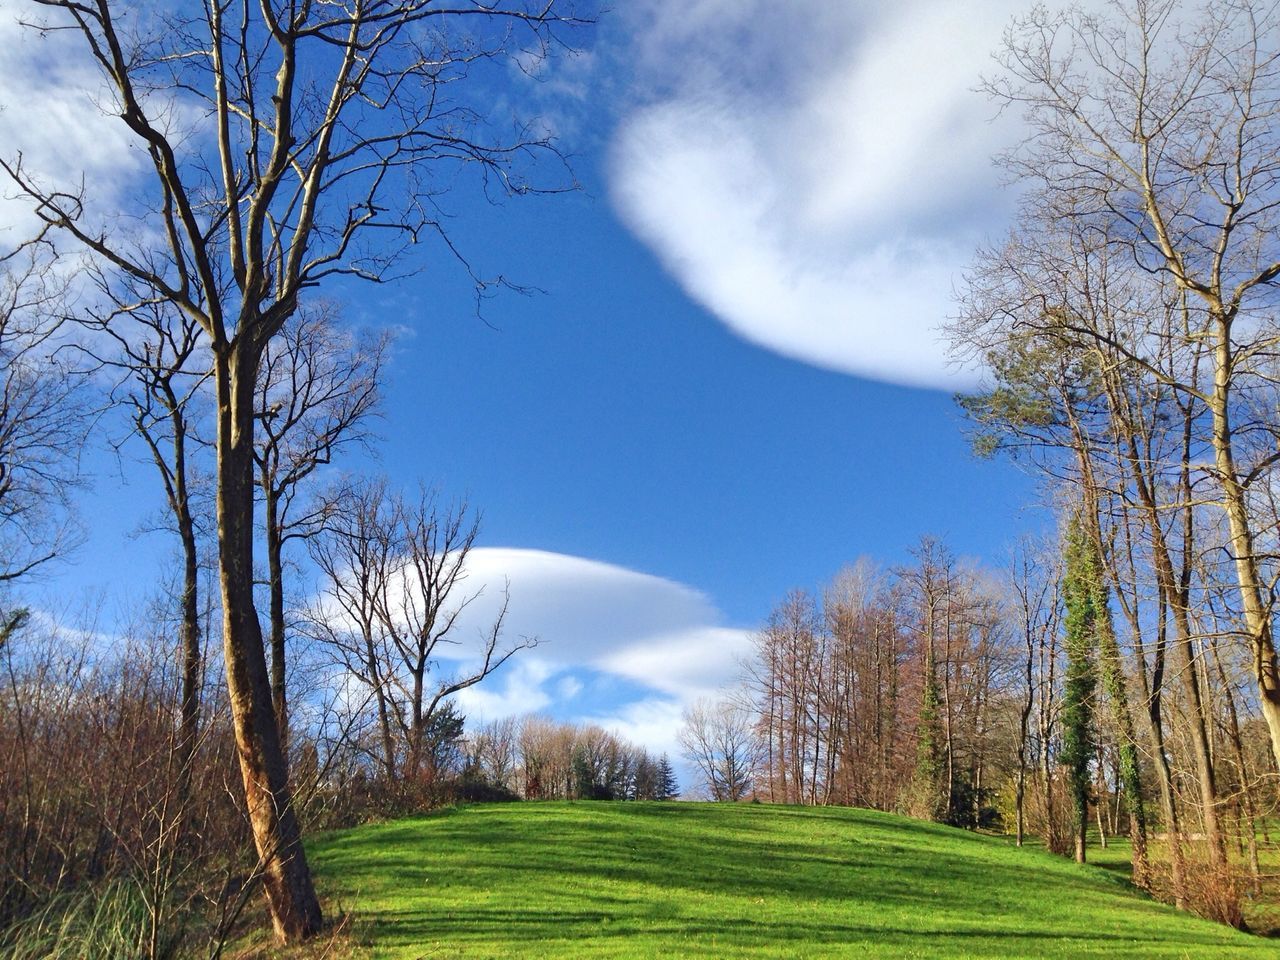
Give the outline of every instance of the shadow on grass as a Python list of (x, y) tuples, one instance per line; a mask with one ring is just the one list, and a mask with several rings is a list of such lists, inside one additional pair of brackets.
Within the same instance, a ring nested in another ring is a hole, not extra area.
[(326, 838), (314, 853), (317, 866), (346, 895), (354, 895), (381, 948), (443, 940), (476, 944), (576, 942), (625, 939), (647, 943), (680, 944), (684, 952), (749, 950), (767, 955), (772, 945), (869, 943), (931, 955), (970, 955), (984, 943), (992, 955), (1078, 955), (1126, 945), (1135, 956), (1197, 956), (1205, 949), (1246, 944), (1229, 931), (1179, 915), (1133, 892), (1124, 878), (963, 831), (861, 811), (679, 804), (542, 804), (467, 809), (444, 815), (374, 826)]

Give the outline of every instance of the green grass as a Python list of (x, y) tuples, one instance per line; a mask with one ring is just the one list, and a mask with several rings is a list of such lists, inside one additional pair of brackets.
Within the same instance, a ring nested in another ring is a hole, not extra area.
[(367, 826), (317, 839), (310, 854), (329, 902), (356, 914), (358, 937), (376, 958), (514, 958), (837, 957), (1276, 957), (1278, 945), (1177, 912), (1136, 893), (1114, 872), (1073, 863), (993, 838), (864, 810), (676, 803), (528, 803), (464, 808), (430, 817)]

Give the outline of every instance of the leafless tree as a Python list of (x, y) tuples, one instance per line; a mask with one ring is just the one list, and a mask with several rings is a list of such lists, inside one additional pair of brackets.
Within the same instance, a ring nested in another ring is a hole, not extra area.
[[(498, 612), (476, 646), (458, 636), (457, 620), (480, 594), (466, 592), (467, 560), (479, 531), (479, 517), (464, 503), (443, 507), (433, 492), (423, 490), (415, 501), (399, 500), (401, 558), (378, 603), (394, 657), (389, 673), (399, 693), (397, 711), (407, 749), (406, 775), (413, 778), (421, 772), (423, 733), (430, 719), (445, 699), (482, 681), (518, 652), (536, 645), (535, 637), (508, 641), (503, 635), (508, 599), (505, 593)], [(439, 658), (447, 649), (469, 645), (461, 672), (441, 674)]]
[[(415, 501), (390, 493), (384, 480), (357, 480), (342, 483), (325, 498), (323, 528), (307, 543), (323, 577), (321, 607), (312, 614), (317, 636), (336, 653), (338, 663), (371, 692), (377, 710), (382, 747), (381, 763), (387, 779), (411, 781), (432, 772), (425, 767), (425, 735), (435, 715), (453, 695), (483, 681), (519, 651), (535, 645), (535, 638), (506, 639), (503, 632), (507, 608), (505, 596), (493, 621), (476, 637), (460, 637), (459, 617), (480, 595), (466, 590), (466, 562), (479, 531), (479, 519), (463, 504), (443, 508), (433, 493), (423, 491)], [(454, 673), (445, 671), (440, 658), (449, 650), (460, 665)]]
[(683, 714), (679, 740), (685, 756), (699, 771), (704, 787), (712, 799), (717, 801), (736, 802), (746, 798), (751, 792), (758, 762), (760, 744), (756, 732), (755, 718), (747, 703), (727, 697), (714, 701), (702, 699), (686, 707)]
[(446, 178), (433, 176), (433, 167), (446, 163), (482, 171), (501, 192), (526, 193), (537, 186), (519, 175), (523, 162), (549, 153), (547, 138), (525, 126), (507, 137), (493, 133), (480, 109), (461, 98), (476, 84), (457, 83), (523, 45), (547, 51), (576, 18), (566, 4), (501, 2), (444, 7), (430, 0), (330, 3), (207, 3), (194, 14), (122, 7), (104, 0), (31, 0), (37, 29), (71, 30), (111, 91), (103, 100), (147, 158), (148, 172), (140, 191), (150, 204), (100, 220), (90, 186), (77, 195), (52, 187), (17, 154), (2, 160), (9, 179), (47, 226), (201, 325), (211, 351), (217, 414), (216, 488), (224, 658), (250, 821), (265, 867), (264, 884), (275, 930), (283, 941), (303, 940), (320, 929), (322, 917), (303, 851), (272, 703), (266, 654), (253, 596), (255, 398), (262, 354), (298, 306), (303, 292), (337, 276), (385, 280), (419, 237), (443, 234), (437, 203)]
[(397, 518), (385, 479), (355, 479), (342, 482), (323, 496), (329, 504), (322, 533), (307, 542), (309, 554), (321, 573), (322, 585), (317, 607), (306, 615), (315, 639), (332, 652), (339, 668), (369, 691), (376, 714), (381, 763), (385, 777), (393, 779), (397, 769), (390, 682), (386, 672), (388, 653), (380, 603), (399, 557), (399, 546), (395, 538)]
[[(1023, 845), (1025, 825), (1025, 802), (1027, 778), (1032, 765), (1033, 730), (1031, 717), (1038, 703), (1043, 714), (1054, 696), (1051, 686), (1053, 672), (1042, 669), (1046, 659), (1044, 652), (1052, 643), (1059, 627), (1060, 611), (1058, 600), (1058, 571), (1048, 559), (1050, 552), (1025, 539), (1017, 545), (1011, 558), (1009, 582), (1014, 598), (1014, 617), (1021, 634), (1024, 656), (1021, 666), (1022, 678), (1025, 688), (1019, 710), (1018, 763), (1015, 788), (1016, 844)], [(1042, 784), (1043, 801), (1048, 808), (1052, 802), (1048, 781)], [(1038, 750), (1048, 753), (1047, 738), (1041, 734)], [(1053, 824), (1051, 808), (1045, 817), (1047, 827)]]
[(87, 427), (83, 379), (56, 347), (64, 311), (64, 288), (47, 247), (36, 242), (0, 257), (0, 554), (0, 583), (21, 579), (69, 549), (76, 541), (76, 529), (68, 518), (69, 494), (77, 483), (80, 455)]
[(289, 718), (286, 683), (285, 550), (290, 541), (311, 537), (324, 521), (324, 509), (313, 498), (308, 502), (306, 485), (317, 469), (330, 463), (340, 447), (365, 445), (378, 410), (380, 383), (390, 339), (389, 333), (358, 336), (337, 326), (331, 305), (302, 308), (285, 323), (277, 337), (264, 349), (257, 389), (258, 427), (254, 455), (262, 499), (269, 596), (269, 640), (272, 698), (284, 750), (288, 749)]
[[(200, 454), (211, 446), (198, 427), (204, 413), (202, 390), (208, 383), (209, 357), (202, 347), (202, 334), (197, 321), (156, 300), (138, 309), (130, 304), (118, 314), (119, 304), (102, 315), (92, 310), (77, 319), (95, 335), (81, 339), (76, 345), (101, 371), (119, 375), (111, 390), (111, 399), (127, 411), (131, 436), (141, 439), (158, 474), (165, 496), (165, 528), (172, 530), (179, 542), (182, 574), (179, 592), (179, 629), (182, 670), (181, 717), (184, 749), (191, 750), (197, 742), (204, 660), (200, 589), (201, 565), (200, 541), (208, 534), (207, 513)], [(109, 284), (99, 275), (100, 286), (109, 299), (112, 292)]]
[[(1131, 283), (1143, 282), (1177, 310), (1178, 325), (1127, 338), (1093, 322), (1090, 314), (1052, 303), (1024, 325), (1054, 328), (1085, 343), (1099, 344), (1194, 405), (1228, 535), (1226, 555), (1239, 598), (1241, 635), (1252, 655), (1255, 683), (1276, 759), (1280, 765), (1280, 673), (1272, 631), (1271, 587), (1273, 560), (1257, 547), (1260, 532), (1249, 501), (1277, 464), (1273, 434), (1257, 413), (1271, 409), (1276, 384), (1271, 359), (1280, 343), (1275, 324), (1274, 282), (1280, 275), (1280, 165), (1276, 121), (1280, 113), (1280, 62), (1275, 5), (1251, 0), (1212, 5), (1188, 14), (1177, 0), (1134, 0), (1104, 18), (1076, 9), (1054, 14), (1041, 7), (1011, 26), (999, 55), (1005, 71), (988, 85), (997, 98), (1024, 109), (1032, 134), (1005, 162), (1027, 185), (1023, 210), (1038, 230), (1083, 232), (1100, 255), (1129, 262)], [(1203, 363), (1170, 367), (1159, 360), (1173, 348), (1203, 356)]]

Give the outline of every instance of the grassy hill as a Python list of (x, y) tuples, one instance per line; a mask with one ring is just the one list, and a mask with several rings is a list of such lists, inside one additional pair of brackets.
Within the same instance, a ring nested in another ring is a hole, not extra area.
[(1276, 957), (1277, 944), (1196, 919), (1138, 895), (1113, 873), (1073, 863), (1000, 840), (865, 810), (673, 803), (531, 803), (472, 807), (430, 817), (362, 827), (316, 840), (311, 853), (324, 893), (360, 919), (357, 935), (377, 958), (503, 958), (948, 957)]

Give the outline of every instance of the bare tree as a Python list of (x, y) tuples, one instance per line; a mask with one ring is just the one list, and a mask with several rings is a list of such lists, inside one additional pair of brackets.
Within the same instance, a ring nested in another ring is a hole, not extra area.
[[(1057, 633), (1060, 609), (1056, 601), (1058, 570), (1048, 560), (1048, 551), (1026, 539), (1018, 543), (1011, 558), (1009, 583), (1014, 597), (1015, 621), (1020, 629), (1024, 655), (1020, 668), (1025, 688), (1019, 710), (1018, 762), (1015, 786), (1015, 837), (1018, 847), (1024, 842), (1026, 784), (1032, 760), (1032, 715), (1036, 705), (1053, 696), (1038, 668), (1051, 636)], [(1052, 823), (1051, 810), (1045, 821)], [(1040, 749), (1047, 750), (1047, 744), (1041, 742)], [(1045, 803), (1051, 800), (1046, 789)]]
[[(451, 696), (483, 681), (519, 651), (536, 645), (536, 638), (506, 639), (503, 632), (508, 605), (505, 593), (495, 617), (477, 637), (460, 637), (459, 617), (481, 594), (465, 590), (466, 562), (479, 531), (479, 519), (463, 504), (443, 508), (433, 493), (423, 491), (415, 502), (390, 493), (384, 480), (345, 481), (326, 496), (323, 527), (307, 543), (323, 577), (321, 607), (312, 613), (316, 635), (335, 653), (339, 665), (369, 690), (377, 710), (382, 750), (381, 764), (388, 781), (412, 781), (427, 773), (426, 733)], [(448, 651), (458, 666), (454, 673), (445, 670), (440, 660)]]
[[(1144, 280), (1178, 308), (1181, 324), (1167, 333), (1152, 329), (1135, 339), (1120, 338), (1079, 312), (1049, 311), (1041, 315), (1066, 334), (1106, 347), (1197, 406), (1220, 505), (1227, 522), (1229, 561), (1239, 599), (1242, 637), (1250, 649), (1257, 691), (1276, 760), (1280, 765), (1280, 673), (1272, 631), (1270, 558), (1257, 548), (1259, 533), (1249, 499), (1277, 463), (1272, 434), (1257, 417), (1276, 387), (1271, 358), (1280, 342), (1275, 323), (1274, 280), (1280, 276), (1280, 162), (1275, 121), (1280, 112), (1280, 69), (1273, 4), (1248, 0), (1205, 7), (1188, 20), (1177, 0), (1124, 3), (1112, 17), (1098, 17), (1075, 8), (1059, 15), (1040, 8), (1011, 27), (999, 56), (1006, 72), (989, 85), (995, 97), (1024, 108), (1033, 133), (1006, 162), (1029, 186), (1023, 207), (1042, 229), (1086, 230), (1115, 260), (1128, 259), (1135, 282)], [(1157, 360), (1170, 341), (1203, 354), (1204, 364), (1171, 369)]]
[[(204, 659), (200, 591), (200, 539), (206, 534), (198, 457), (211, 446), (199, 432), (201, 391), (208, 381), (209, 357), (201, 348), (202, 334), (196, 321), (155, 300), (140, 308), (127, 304), (121, 313), (82, 316), (81, 323), (99, 336), (77, 344), (78, 349), (93, 360), (99, 368), (121, 375), (111, 391), (112, 399), (126, 410), (132, 435), (141, 439), (161, 481), (167, 517), (163, 526), (172, 530), (179, 542), (182, 572), (178, 603), (179, 642), (182, 667), (181, 738), (187, 762), (197, 741)], [(111, 296), (110, 284), (99, 276), (104, 294)]]
[[(1184, 336), (1182, 301), (1114, 251), (1094, 223), (1047, 217), (1023, 225), (998, 249), (982, 253), (971, 275), (962, 320), (952, 329), (959, 340), (982, 351), (990, 366), (990, 390), (964, 399), (965, 408), (982, 427), (986, 446), (1037, 451), (1038, 464), (1052, 476), (1070, 483), (1072, 502), (1083, 505), (1083, 516), (1129, 624), (1143, 688), (1157, 698), (1147, 701), (1149, 718), (1159, 718), (1165, 644), (1160, 638), (1154, 676), (1147, 682), (1143, 635), (1153, 624), (1136, 615), (1147, 576), (1155, 579), (1162, 604), (1168, 604), (1183, 688), (1193, 704), (1190, 737), (1207, 836), (1216, 867), (1225, 868), (1225, 853), (1217, 813), (1218, 798), (1208, 729), (1202, 721), (1204, 680), (1189, 616), (1193, 586), (1191, 565), (1197, 549), (1196, 506), (1201, 497), (1192, 489), (1198, 455), (1194, 432), (1204, 417), (1193, 398), (1171, 387), (1168, 380), (1198, 370), (1203, 350), (1195, 338)], [(1145, 877), (1137, 753), (1118, 647), (1108, 617), (1100, 620), (1104, 682), (1118, 734), (1130, 805), (1135, 877)], [(1151, 570), (1125, 569), (1113, 544), (1135, 524), (1140, 527)], [(1146, 352), (1146, 364), (1134, 363), (1128, 345)], [(1165, 731), (1151, 727), (1153, 744), (1163, 744)], [(1166, 821), (1177, 822), (1174, 810), (1167, 808)], [(1174, 879), (1181, 874), (1175, 850)], [(1163, 379), (1152, 374), (1153, 369), (1168, 371)]]
[(443, 507), (434, 492), (422, 491), (416, 501), (398, 500), (400, 561), (379, 599), (379, 608), (393, 657), (387, 671), (399, 694), (397, 711), (407, 749), (406, 775), (412, 778), (421, 773), (423, 734), (432, 716), (447, 698), (482, 681), (519, 651), (537, 645), (535, 637), (508, 641), (502, 636), (509, 599), (505, 593), (497, 614), (472, 649), (462, 648), (465, 656), (460, 672), (441, 674), (439, 658), (446, 650), (468, 643), (457, 635), (458, 619), (480, 594), (466, 592), (467, 560), (479, 531), (479, 516), (471, 512), (465, 502)]
[(287, 321), (276, 338), (264, 349), (257, 389), (258, 427), (254, 455), (262, 499), (269, 595), (269, 641), (272, 699), (285, 753), (289, 743), (289, 719), (286, 682), (285, 549), (291, 541), (312, 536), (323, 521), (323, 508), (317, 502), (306, 503), (306, 483), (319, 467), (329, 464), (339, 448), (367, 443), (371, 420), (377, 415), (381, 375), (390, 341), (390, 334), (355, 336), (337, 326), (331, 305), (301, 309)]
[(385, 279), (416, 239), (441, 231), (432, 163), (457, 163), (485, 173), (501, 191), (520, 194), (536, 188), (517, 174), (518, 164), (550, 148), (545, 136), (520, 127), (511, 137), (490, 136), (480, 110), (457, 98), (470, 87), (455, 82), (508, 54), (519, 42), (510, 31), (518, 27), (544, 53), (574, 15), (551, 3), (506, 2), (442, 7), (431, 0), (325, 3), (205, 4), (195, 16), (122, 9), (103, 0), (32, 0), (50, 19), (37, 28), (71, 30), (111, 91), (105, 100), (150, 163), (142, 190), (151, 205), (128, 212), (141, 229), (98, 218), (89, 197), (48, 187), (19, 155), (3, 159), (3, 169), (47, 226), (68, 236), (103, 263), (199, 323), (209, 341), (217, 410), (217, 505), (224, 658), (250, 822), (264, 867), (264, 884), (275, 930), (282, 941), (298, 941), (318, 932), (322, 919), (303, 851), (272, 703), (265, 648), (253, 596), (255, 398), (262, 354), (299, 305), (302, 292), (337, 276)]
[(393, 724), (390, 679), (386, 674), (388, 656), (380, 602), (399, 557), (399, 546), (394, 536), (397, 521), (385, 479), (357, 479), (345, 481), (324, 494), (326, 522), (319, 534), (307, 541), (308, 550), (321, 575), (322, 585), (316, 608), (308, 612), (307, 621), (315, 639), (332, 652), (338, 668), (368, 689), (376, 714), (381, 767), (387, 779), (396, 777), (397, 755)]
[(758, 762), (759, 742), (755, 729), (755, 718), (749, 706), (730, 698), (714, 701), (702, 699), (684, 708), (679, 740), (685, 756), (698, 769), (705, 788), (713, 800), (731, 802), (741, 801), (751, 792)]
[(63, 285), (55, 272), (49, 248), (36, 242), (0, 257), (0, 555), (0, 583), (22, 578), (71, 548), (75, 541), (75, 529), (68, 519), (69, 495), (77, 482), (78, 458), (85, 436), (83, 380), (55, 350), (63, 313)]

